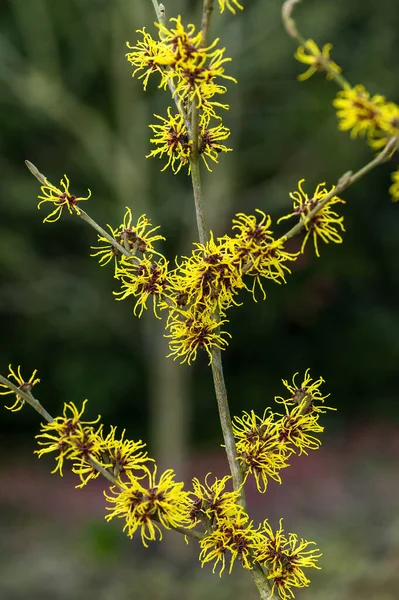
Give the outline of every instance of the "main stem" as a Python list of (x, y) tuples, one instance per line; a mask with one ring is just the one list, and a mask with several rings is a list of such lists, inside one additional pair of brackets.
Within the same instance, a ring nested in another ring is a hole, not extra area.
[[(211, 364), (215, 390), (225, 447), (233, 482), (234, 489), (240, 491), (240, 504), (246, 509), (245, 493), (243, 483), (243, 475), (237, 459), (237, 454), (224, 376), (221, 352), (218, 348), (214, 347), (211, 352), (212, 360)], [(205, 245), (210, 238), (204, 215), (200, 165), (199, 138), (199, 110), (194, 101), (191, 108), (191, 132), (188, 126), (187, 130), (193, 145), (190, 159), (191, 175), (195, 207), (197, 225), (200, 243)], [(269, 583), (260, 565), (254, 564), (250, 572), (258, 591), (261, 600), (271, 600), (273, 596)], [(204, 0), (202, 19), (202, 46), (207, 46), (207, 37), (214, 0)], [(155, 6), (156, 0), (152, 0)]]
[[(240, 490), (240, 503), (246, 510), (246, 503), (242, 472), (238, 461), (235, 441), (232, 428), (232, 424), (223, 369), (221, 350), (213, 346), (211, 364), (214, 384), (225, 448), (233, 481), (234, 490)], [(198, 109), (193, 105), (192, 112), (192, 129), (193, 151), (191, 157), (191, 174), (200, 243), (205, 244), (209, 239), (209, 234), (206, 228), (203, 207), (202, 191), (200, 167), (200, 156), (198, 150)], [(273, 596), (269, 583), (262, 569), (259, 565), (254, 564), (250, 572), (252, 578), (258, 590), (260, 600), (272, 600)]]
[[(245, 497), (244, 490), (242, 486), (243, 480), (242, 472), (238, 462), (235, 441), (232, 428), (232, 424), (223, 370), (222, 358), (220, 349), (214, 347), (212, 350), (212, 360), (211, 364), (215, 390), (222, 430), (226, 452), (233, 481), (233, 485), (235, 490), (241, 489), (241, 503), (245, 507)], [(200, 169), (200, 158), (198, 153), (193, 152), (191, 159), (191, 174), (198, 228), (199, 237), (201, 244), (205, 244), (209, 239), (209, 234), (206, 228), (203, 211), (202, 192)], [(196, 146), (196, 136), (193, 141)], [(193, 127), (193, 132), (197, 131)]]
[[(237, 459), (237, 454), (226, 388), (224, 377), (221, 350), (215, 347), (212, 350), (212, 362), (211, 362), (214, 384), (220, 419), (226, 452), (235, 490), (240, 490), (241, 504), (245, 508), (245, 495), (243, 487), (243, 475)], [(193, 145), (190, 161), (191, 169), (191, 175), (199, 240), (204, 246), (209, 240), (209, 232), (207, 228), (204, 214), (200, 166), (199, 139), (199, 111), (194, 100), (191, 109), (191, 137)], [(202, 24), (202, 45), (206, 45), (211, 12), (213, 8), (213, 0), (204, 0)]]

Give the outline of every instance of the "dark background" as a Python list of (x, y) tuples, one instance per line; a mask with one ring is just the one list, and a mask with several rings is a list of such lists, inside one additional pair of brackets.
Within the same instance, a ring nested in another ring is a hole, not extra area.
[[(94, 196), (84, 207), (98, 223), (117, 225), (128, 205), (136, 218), (144, 211), (168, 238), (162, 247), (171, 262), (176, 254), (188, 254), (196, 234), (190, 180), (185, 174), (160, 173), (163, 162), (147, 159), (152, 113), (164, 114), (171, 101), (152, 78), (145, 94), (124, 57), (126, 40), (133, 44), (143, 25), (155, 35), (151, 0), (1, 0), (0, 15), (0, 370), (5, 376), (8, 364), (22, 365), (24, 375), (37, 368), (42, 382), (34, 391), (51, 414), (59, 414), (65, 401), (89, 399), (89, 417), (101, 413), (105, 422), (126, 427), (129, 437), (148, 440), (150, 451), (163, 466), (174, 467), (180, 476), (226, 471), (210, 371), (204, 355), (190, 368), (165, 359), (167, 348), (162, 325), (149, 311), (140, 321), (133, 316), (131, 302), (114, 302), (112, 266), (99, 268), (88, 247), (97, 241), (94, 232), (78, 219), (65, 215), (56, 224), (42, 224), (46, 209), (36, 210), (39, 186), (23, 164), (29, 158), (54, 184), (67, 172), (73, 193), (84, 196), (89, 187)], [(266, 285), (268, 299), (254, 304), (249, 295), (243, 295), (244, 305), (229, 311), (231, 342), (223, 356), (232, 412), (254, 409), (261, 413), (282, 390), (281, 380), (309, 367), (316, 378), (322, 375), (336, 412), (327, 415), (323, 450), (295, 462), (282, 487), (274, 486), (264, 498), (249, 494), (257, 518), (287, 516), (291, 528), (324, 546), (323, 570), (304, 597), (393, 600), (399, 562), (399, 514), (397, 508), (397, 367), (399, 359), (398, 274), (397, 264), (399, 211), (389, 198), (390, 174), (397, 164), (395, 159), (367, 176), (343, 195), (346, 232), (343, 245), (320, 245), (321, 259), (309, 251), (295, 266), (286, 286)], [(321, 75), (301, 84), (295, 77), (306, 68), (293, 59), (295, 44), (282, 30), (279, 1), (244, 0), (247, 9), (236, 16), (214, 14), (210, 36), (219, 36), (233, 60), (225, 70), (239, 79), (238, 85), (230, 84), (227, 99), (231, 108), (223, 119), (232, 132), (229, 144), (235, 151), (221, 156), (211, 175), (204, 171), (205, 208), (209, 225), (217, 236), (229, 232), (234, 213), (259, 208), (277, 218), (290, 210), (289, 194), (304, 176), (309, 194), (321, 180), (331, 187), (345, 170), (356, 170), (373, 157), (366, 143), (338, 130), (332, 102), (338, 88)], [(223, 582), (183, 561), (184, 543), (173, 533), (167, 545), (175, 559), (167, 564), (160, 550), (137, 571), (137, 564), (149, 556), (119, 535), (119, 527), (102, 524), (101, 485), (75, 492), (73, 480), (46, 476), (52, 462), (31, 457), (39, 418), (27, 408), (16, 415), (2, 411), (0, 422), (0, 463), (3, 565), (0, 569), (0, 590), (7, 599), (32, 598), (124, 598), (231, 597), (231, 588), (244, 594), (251, 581), (240, 573)], [(305, 1), (294, 12), (301, 32), (321, 45), (333, 42), (333, 57), (349, 81), (399, 102), (398, 65), (399, 5), (395, 0)], [(169, 1), (168, 15), (182, 14), (184, 22), (199, 22), (199, 2)]]

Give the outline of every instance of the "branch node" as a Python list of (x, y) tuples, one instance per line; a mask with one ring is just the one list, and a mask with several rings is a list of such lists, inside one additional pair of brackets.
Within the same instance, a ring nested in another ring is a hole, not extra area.
[(341, 191), (350, 185), (353, 173), (352, 171), (348, 171), (342, 175), (339, 179), (337, 183), (336, 190)]

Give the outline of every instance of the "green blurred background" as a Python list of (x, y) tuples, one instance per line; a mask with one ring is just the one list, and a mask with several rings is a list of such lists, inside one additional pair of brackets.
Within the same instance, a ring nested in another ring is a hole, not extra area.
[[(102, 414), (104, 422), (126, 427), (129, 437), (148, 440), (150, 451), (162, 466), (174, 467), (181, 477), (227, 472), (209, 368), (203, 356), (190, 368), (165, 359), (167, 348), (162, 325), (149, 312), (139, 321), (132, 316), (131, 302), (115, 303), (112, 266), (101, 268), (88, 253), (97, 236), (78, 219), (64, 217), (55, 224), (42, 224), (44, 213), (36, 210), (37, 183), (23, 164), (28, 157), (55, 185), (66, 172), (78, 196), (90, 188), (94, 194), (86, 210), (100, 223), (117, 224), (128, 205), (138, 217), (144, 211), (168, 238), (164, 248), (168, 258), (189, 253), (196, 233), (189, 177), (160, 171), (161, 161), (146, 159), (153, 112), (163, 114), (171, 101), (152, 79), (145, 94), (124, 57), (126, 39), (134, 44), (139, 27), (154, 32), (151, 0), (1, 0), (0, 7), (0, 372), (6, 374), (8, 363), (23, 365), (24, 374), (38, 368), (42, 382), (35, 392), (52, 415), (59, 413), (64, 401), (89, 399), (89, 415)], [(310, 367), (315, 376), (323, 376), (337, 412), (325, 416), (326, 433), (321, 451), (294, 461), (281, 487), (275, 484), (260, 498), (250, 486), (249, 497), (254, 518), (285, 516), (287, 528), (317, 542), (324, 552), (323, 569), (299, 598), (389, 600), (397, 598), (399, 561), (398, 404), (399, 319), (397, 309), (399, 274), (397, 266), (399, 212), (388, 196), (393, 162), (378, 169), (345, 193), (345, 244), (322, 246), (319, 260), (310, 251), (297, 263), (286, 286), (267, 285), (268, 301), (255, 304), (246, 295), (244, 305), (229, 312), (232, 343), (223, 355), (232, 413), (253, 409), (262, 412), (282, 390), (281, 379)], [(83, 490), (74, 490), (74, 478), (50, 476), (51, 460), (38, 462), (32, 454), (39, 419), (27, 408), (16, 416), (3, 410), (0, 421), (0, 597), (7, 600), (48, 599), (126, 600), (132, 598), (256, 598), (250, 578), (237, 568), (232, 576), (220, 579), (196, 563), (197, 548), (170, 532), (165, 543), (146, 551), (120, 534), (120, 523), (105, 525), (101, 482)], [(373, 156), (363, 140), (354, 141), (338, 130), (331, 102), (338, 90), (320, 75), (300, 84), (295, 78), (304, 68), (292, 58), (295, 46), (282, 29), (279, 0), (244, 0), (246, 11), (236, 16), (214, 14), (211, 35), (220, 37), (233, 61), (226, 70), (240, 82), (229, 87), (225, 124), (230, 127), (233, 152), (223, 156), (212, 174), (203, 172), (207, 221), (217, 236), (229, 232), (233, 214), (260, 208), (277, 218), (289, 210), (289, 194), (304, 176), (309, 193), (322, 180), (330, 187), (344, 171), (359, 168)], [(295, 12), (302, 34), (321, 44), (334, 43), (333, 57), (349, 80), (399, 102), (397, 51), (399, 39), (399, 4), (394, 0), (360, 0), (325, 2), (305, 0)], [(185, 22), (199, 22), (200, 1), (169, 0), (168, 15), (183, 14)]]

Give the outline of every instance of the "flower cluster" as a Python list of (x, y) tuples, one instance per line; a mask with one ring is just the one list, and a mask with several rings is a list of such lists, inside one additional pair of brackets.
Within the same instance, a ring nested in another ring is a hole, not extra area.
[(209, 562), (213, 562), (213, 573), (219, 567), (221, 576), (226, 567), (226, 563), (230, 558), (229, 572), (230, 574), (237, 559), (241, 562), (243, 567), (249, 569), (253, 568), (251, 557), (254, 550), (262, 546), (263, 538), (259, 531), (261, 527), (254, 528), (248, 516), (239, 503), (240, 491), (226, 491), (226, 484), (231, 481), (231, 476), (226, 476), (221, 479), (216, 478), (211, 485), (208, 481), (210, 474), (208, 474), (203, 485), (198, 479), (193, 478), (193, 490), (190, 494), (191, 498), (191, 509), (190, 514), (193, 524), (203, 523), (207, 534), (200, 542), (200, 560), (203, 566)]
[(114, 277), (121, 282), (121, 290), (114, 293), (118, 300), (122, 300), (132, 296), (136, 299), (133, 311), (139, 318), (147, 307), (148, 300), (152, 300), (154, 313), (158, 318), (157, 308), (164, 296), (167, 285), (168, 262), (164, 256), (154, 248), (154, 242), (166, 239), (157, 233), (159, 226), (153, 228), (150, 220), (145, 215), (141, 215), (137, 222), (133, 224), (132, 211), (127, 207), (122, 223), (116, 229), (108, 225), (111, 234), (108, 238), (101, 234), (97, 237), (101, 245), (92, 247), (93, 252), (90, 256), (99, 257), (99, 265), (105, 265), (114, 259)]
[[(155, 115), (162, 123), (155, 125), (149, 125), (155, 135), (150, 141), (157, 147), (149, 153), (146, 157), (157, 157), (161, 158), (165, 155), (167, 162), (161, 171), (165, 171), (169, 166), (176, 175), (184, 166), (188, 166), (188, 172), (191, 172), (190, 158), (192, 151), (193, 143), (188, 134), (184, 118), (181, 114), (173, 114), (170, 106), (167, 111), (168, 117), (163, 117), (159, 115)], [(200, 119), (199, 128), (199, 146), (198, 151), (207, 169), (211, 171), (207, 158), (216, 163), (218, 162), (218, 157), (221, 152), (227, 152), (232, 151), (228, 147), (221, 143), (229, 137), (230, 133), (229, 129), (220, 123), (214, 127), (209, 127), (209, 121), (206, 115), (202, 114)]]
[(273, 593), (275, 589), (283, 600), (293, 595), (291, 588), (308, 586), (310, 582), (303, 572), (303, 568), (319, 568), (316, 563), (321, 554), (317, 548), (310, 548), (315, 542), (309, 542), (292, 533), (285, 536), (281, 519), (279, 528), (275, 533), (267, 520), (256, 528), (239, 502), (240, 491), (226, 491), (226, 485), (231, 479), (230, 475), (220, 479), (216, 478), (211, 485), (208, 481), (210, 474), (208, 474), (203, 485), (197, 478), (193, 479), (193, 490), (190, 494), (191, 500), (191, 518), (193, 526), (201, 522), (205, 529), (205, 537), (200, 540), (200, 560), (203, 566), (208, 563), (213, 563), (213, 572), (219, 569), (220, 577), (228, 565), (228, 573), (232, 572), (235, 561), (239, 560), (244, 568), (252, 570), (255, 564), (266, 569), (268, 579), (272, 581)]
[[(138, 530), (143, 544), (147, 548), (149, 542), (163, 539), (162, 528), (186, 531), (199, 525), (203, 526), (204, 534), (199, 534), (200, 553), (199, 558), (202, 565), (213, 563), (213, 573), (218, 569), (221, 576), (227, 567), (230, 574), (237, 560), (246, 569), (265, 569), (267, 577), (282, 600), (293, 597), (292, 589), (308, 586), (310, 582), (304, 573), (303, 568), (319, 568), (316, 563), (321, 554), (313, 544), (292, 533), (285, 536), (281, 519), (279, 528), (275, 533), (267, 521), (255, 527), (241, 504), (241, 489), (226, 489), (232, 480), (230, 475), (210, 482), (210, 472), (202, 483), (194, 477), (192, 491), (185, 491), (183, 483), (175, 481), (175, 472), (170, 469), (157, 476), (157, 467), (145, 451), (145, 444), (125, 439), (125, 430), (118, 436), (116, 427), (112, 427), (105, 437), (99, 416), (93, 421), (82, 420), (87, 400), (80, 410), (72, 403), (65, 403), (62, 415), (42, 426), (37, 442), (43, 447), (35, 452), (40, 456), (50, 453), (56, 453), (56, 468), (52, 471), (62, 474), (65, 459), (73, 462), (72, 471), (80, 476), (81, 487), (101, 473), (114, 482), (109, 491), (104, 493), (107, 503), (107, 521), (117, 518), (124, 520), (123, 529), (131, 539)], [(269, 433), (274, 436), (282, 454), (295, 452), (290, 445), (304, 451), (316, 445), (305, 432), (317, 430), (304, 418), (308, 415), (315, 421), (320, 413), (326, 412), (325, 398), (319, 389), (323, 379), (313, 381), (307, 370), (300, 388), (296, 385), (294, 376), (292, 382), (282, 381), (290, 394), (289, 399), (277, 398), (286, 408), (287, 413), (270, 425)], [(243, 419), (237, 419), (238, 426), (235, 431), (238, 441), (237, 447), (246, 440), (248, 449), (262, 439), (266, 440), (266, 429), (255, 416), (244, 413)], [(10, 366), (10, 374), (20, 385), (19, 389), (29, 392), (38, 381), (34, 372), (28, 382), (24, 382), (19, 367), (16, 375)]]
[[(119, 301), (132, 296), (135, 300), (133, 312), (140, 317), (151, 301), (154, 313), (159, 318), (159, 310), (168, 309), (167, 327), (169, 331), (171, 356), (189, 362), (196, 360), (198, 349), (204, 349), (212, 361), (212, 348), (226, 348), (228, 334), (222, 330), (227, 310), (238, 303), (237, 297), (241, 289), (249, 290), (256, 302), (256, 288), (260, 289), (265, 299), (266, 295), (263, 283), (266, 279), (281, 284), (291, 271), (288, 264), (297, 258), (298, 254), (286, 251), (284, 238), (274, 239), (271, 227), (271, 218), (260, 210), (254, 215), (238, 213), (233, 221), (233, 236), (226, 235), (215, 240), (213, 235), (206, 244), (195, 244), (191, 256), (185, 256), (175, 269), (169, 271), (168, 262), (164, 256), (155, 249), (155, 243), (164, 239), (146, 216), (142, 214), (135, 223), (131, 211), (127, 206), (122, 223), (116, 227), (108, 226), (109, 233), (104, 231), (98, 235), (98, 245), (92, 247), (92, 256), (97, 257), (101, 266), (107, 265), (113, 260), (115, 277), (121, 284), (121, 290), (115, 293)], [(343, 230), (343, 219), (330, 209), (333, 204), (343, 201), (335, 196), (310, 219), (308, 214), (321, 204), (328, 193), (321, 183), (310, 200), (304, 192), (299, 182), (299, 191), (290, 195), (294, 200), (294, 212), (282, 219), (298, 215), (306, 230), (302, 251), (308, 238), (312, 234), (318, 256), (318, 237), (325, 241), (341, 242), (342, 238), (337, 229)], [(208, 167), (207, 159), (217, 161), (218, 151), (229, 150), (221, 144), (226, 134), (224, 126), (220, 124), (214, 128), (202, 129), (199, 151)], [(183, 162), (176, 162), (174, 153), (168, 155), (168, 162), (174, 170), (179, 170)], [(191, 145), (188, 139), (177, 142), (182, 153), (184, 144)], [(75, 203), (65, 205), (72, 211), (80, 212)], [(58, 219), (64, 205), (56, 208)], [(184, 119), (179, 116), (181, 127)]]
[[(208, 158), (217, 164), (219, 153), (231, 151), (222, 142), (229, 137), (230, 131), (221, 124), (211, 126), (211, 119), (221, 120), (215, 111), (220, 108), (227, 110), (228, 106), (218, 101), (217, 97), (224, 94), (228, 89), (220, 81), (237, 81), (225, 73), (225, 64), (231, 60), (224, 56), (225, 48), (218, 48), (218, 39), (209, 45), (204, 44), (202, 31), (196, 32), (194, 25), (183, 26), (180, 16), (171, 20), (173, 26), (167, 27), (163, 24), (156, 24), (159, 31), (159, 40), (155, 40), (144, 30), (137, 31), (143, 36), (135, 47), (127, 44), (130, 50), (126, 56), (129, 62), (135, 67), (133, 75), (140, 73), (139, 78), (143, 79), (145, 90), (151, 74), (158, 73), (160, 77), (159, 87), (164, 89), (169, 88), (178, 108), (175, 114), (169, 106), (166, 117), (154, 115), (161, 123), (149, 126), (155, 135), (150, 141), (155, 147), (147, 157), (167, 157), (163, 170), (170, 167), (175, 174), (187, 165), (190, 172), (190, 161), (193, 151), (193, 145), (198, 143), (198, 151), (209, 171)], [(198, 131), (192, 131), (191, 111), (194, 106), (199, 112)], [(234, 11), (233, 5), (228, 1), (226, 7)], [(225, 9), (225, 1), (220, 8)]]
[[(233, 222), (233, 229), (237, 232), (232, 236), (226, 235), (217, 239), (211, 234), (210, 240), (205, 244), (195, 243), (192, 255), (183, 257), (177, 268), (169, 273), (168, 282), (168, 307), (169, 314), (167, 322), (172, 356), (189, 363), (196, 358), (198, 349), (204, 349), (212, 362), (212, 348), (216, 347), (222, 349), (226, 347), (228, 334), (221, 329), (226, 322), (226, 310), (239, 305), (237, 297), (241, 290), (248, 290), (256, 301), (255, 290), (258, 285), (266, 297), (261, 280), (269, 280), (275, 283), (285, 282), (285, 275), (291, 271), (286, 263), (295, 260), (298, 255), (285, 251), (283, 240), (275, 240), (270, 229), (271, 219), (260, 210), (257, 215), (237, 214)], [(253, 281), (249, 286), (246, 282), (246, 278)]]
[(226, 484), (232, 480), (231, 476), (226, 476), (221, 479), (215, 477), (214, 481), (211, 485), (208, 481), (211, 474), (208, 473), (203, 484), (196, 478), (192, 479), (193, 486), (193, 490), (190, 494), (191, 505), (190, 512), (190, 516), (193, 523), (203, 523), (206, 529), (213, 526), (218, 522), (222, 520), (234, 517), (243, 510), (239, 507), (240, 490), (230, 491), (226, 491)]
[(133, 475), (132, 470), (127, 472), (128, 480), (121, 485), (112, 487), (109, 495), (105, 493), (106, 500), (111, 504), (107, 508), (110, 512), (106, 517), (107, 522), (116, 517), (126, 521), (123, 529), (131, 539), (136, 531), (140, 529), (143, 545), (147, 547), (147, 542), (162, 538), (162, 532), (159, 523), (166, 529), (185, 526), (192, 526), (190, 516), (190, 505), (189, 494), (183, 490), (184, 484), (174, 482), (175, 473), (170, 469), (164, 472), (158, 479), (156, 465), (151, 471), (146, 467), (144, 477), (139, 479)]
[(255, 209), (259, 216), (238, 213), (233, 221), (233, 227), (237, 232), (232, 242), (236, 263), (242, 272), (253, 279), (253, 284), (250, 289), (245, 283), (246, 290), (250, 290), (255, 300), (255, 290), (257, 285), (261, 290), (265, 299), (266, 295), (261, 280), (270, 280), (276, 283), (286, 283), (285, 275), (292, 272), (286, 263), (297, 260), (298, 253), (291, 253), (285, 250), (283, 240), (279, 239), (275, 240), (271, 228), (271, 217), (260, 210)]
[[(366, 137), (369, 145), (375, 150), (379, 150), (385, 147), (392, 138), (399, 138), (399, 106), (393, 102), (387, 101), (384, 95), (378, 94), (372, 96), (362, 83), (352, 86), (340, 75), (342, 69), (330, 59), (331, 44), (326, 44), (321, 51), (313, 40), (307, 40), (304, 44), (299, 46), (294, 56), (299, 61), (310, 66), (308, 70), (299, 76), (299, 80), (306, 80), (318, 71), (327, 71), (327, 78), (336, 78), (343, 89), (338, 92), (336, 97), (333, 101), (338, 120), (338, 128), (342, 131), (348, 131), (353, 139), (359, 136)], [(393, 174), (394, 183), (391, 187), (390, 191), (393, 201), (397, 201), (398, 197), (395, 174)], [(337, 241), (340, 235), (332, 234), (336, 239), (329, 241)]]
[[(34, 370), (30, 378), (27, 380), (24, 379), (21, 374), (21, 368), (19, 365), (15, 373), (10, 363), (8, 377), (14, 379), (18, 388), (22, 391), (26, 393), (30, 393), (32, 389), (36, 384), (40, 382), (40, 379), (35, 377), (38, 370)], [(0, 390), (3, 389), (6, 391), (0, 391), (0, 395), (6, 395), (13, 394), (15, 397), (15, 402), (10, 406), (4, 407), (12, 412), (16, 412), (22, 409), (25, 402), (24, 398), (17, 393), (10, 389), (7, 385), (0, 383)]]
[(51, 223), (57, 221), (61, 216), (66, 208), (70, 214), (80, 214), (80, 210), (78, 205), (80, 201), (84, 201), (89, 199), (92, 191), (88, 190), (88, 195), (85, 197), (78, 197), (70, 193), (69, 189), (70, 183), (68, 178), (65, 174), (63, 179), (60, 182), (61, 190), (46, 180), (46, 183), (41, 188), (42, 195), (39, 195), (40, 202), (39, 202), (38, 207), (40, 210), (41, 205), (47, 203), (52, 204), (53, 210), (44, 218), (43, 222), (47, 222)]
[[(105, 436), (99, 415), (94, 421), (86, 421), (82, 419), (87, 403), (85, 399), (80, 410), (71, 402), (64, 405), (63, 414), (41, 426), (41, 430), (37, 437), (39, 449), (34, 452), (40, 457), (46, 454), (55, 453), (56, 465), (52, 472), (62, 475), (65, 460), (72, 461), (72, 471), (78, 475), (81, 483), (75, 487), (81, 488), (101, 474), (114, 483), (109, 494), (104, 494), (110, 505), (107, 509), (112, 512), (105, 517), (109, 520), (117, 516), (126, 520), (124, 528), (130, 537), (139, 529), (145, 547), (148, 541), (163, 537), (159, 523), (166, 529), (185, 526), (192, 527), (194, 522), (191, 516), (192, 501), (188, 492), (183, 491), (183, 483), (174, 482), (175, 473), (171, 470), (166, 470), (158, 479), (156, 466), (145, 450), (146, 445), (140, 440), (136, 442), (125, 438), (125, 429), (118, 436), (116, 427), (111, 426), (109, 433)], [(40, 379), (35, 379), (36, 370), (27, 383), (23, 380), (19, 366), (16, 375), (10, 365), (9, 377), (14, 378), (19, 385), (19, 389), (27, 394)], [(11, 411), (19, 410), (23, 404), (23, 399), (6, 385), (0, 385), (7, 390), (3, 394), (12, 393), (16, 395), (17, 400)]]
[(85, 399), (80, 412), (73, 402), (64, 404), (63, 415), (55, 418), (53, 421), (42, 425), (40, 434), (37, 435), (38, 443), (42, 448), (34, 452), (38, 454), (39, 458), (48, 453), (56, 453), (56, 466), (52, 472), (53, 473), (59, 472), (62, 477), (63, 474), (63, 466), (65, 459), (69, 460), (78, 461), (80, 467), (90, 464), (91, 459), (101, 458), (101, 442), (102, 438), (101, 434), (102, 426), (96, 431), (93, 426), (99, 422), (100, 416), (94, 421), (81, 421), (87, 401)]
[(294, 454), (307, 454), (309, 450), (317, 450), (322, 442), (312, 434), (323, 432), (324, 428), (319, 423), (319, 416), (327, 410), (334, 410), (323, 405), (326, 397), (321, 394), (320, 387), (325, 381), (321, 378), (313, 382), (308, 369), (299, 388), (295, 382), (296, 374), (293, 378), (292, 383), (282, 380), (290, 394), (289, 398), (275, 397), (276, 402), (281, 403), (284, 408), (284, 414), (274, 413), (268, 408), (260, 418), (253, 411), (243, 413), (242, 417), (234, 417), (233, 430), (236, 441), (238, 459), (245, 473), (245, 477), (253, 475), (258, 489), (262, 494), (266, 491), (269, 480), (273, 479), (281, 483), (280, 470), (289, 466), (288, 459)]
[(304, 573), (303, 568), (312, 568), (321, 569), (317, 565), (317, 561), (322, 555), (318, 549), (313, 547), (316, 543), (307, 541), (293, 533), (289, 533), (287, 538), (284, 532), (281, 518), (279, 528), (274, 532), (267, 520), (263, 523), (262, 532), (265, 539), (255, 552), (255, 560), (267, 569), (268, 577), (272, 584), (272, 594), (276, 591), (282, 600), (294, 597), (292, 588), (300, 588), (307, 587), (310, 581)]
[(201, 552), (199, 557), (203, 567), (207, 562), (213, 562), (213, 573), (220, 566), (220, 577), (226, 568), (226, 559), (230, 558), (230, 564), (228, 572), (231, 573), (236, 559), (240, 561), (243, 567), (250, 570), (254, 567), (251, 558), (252, 552), (261, 545), (262, 535), (259, 527), (255, 529), (246, 512), (242, 511), (237, 513), (234, 518), (219, 520), (214, 527), (213, 531), (200, 541)]
[(140, 441), (134, 442), (124, 438), (124, 430), (120, 437), (116, 437), (116, 427), (111, 427), (110, 433), (104, 437), (103, 425), (99, 425), (97, 429), (93, 426), (99, 423), (100, 417), (93, 421), (81, 421), (88, 400), (84, 400), (80, 412), (73, 402), (64, 404), (63, 415), (55, 418), (52, 422), (42, 425), (40, 433), (37, 437), (40, 449), (35, 451), (39, 457), (49, 453), (56, 453), (56, 466), (52, 472), (63, 474), (63, 466), (65, 460), (73, 461), (72, 471), (79, 476), (81, 483), (78, 487), (82, 487), (99, 475), (98, 466), (106, 470), (121, 481), (127, 476), (132, 475), (137, 478), (148, 470), (147, 464), (153, 462), (144, 450), (145, 444)]
[(116, 271), (115, 277), (121, 281), (121, 292), (114, 292), (119, 301), (131, 296), (137, 299), (134, 308), (134, 314), (141, 317), (143, 310), (147, 308), (147, 302), (151, 298), (155, 317), (160, 318), (157, 312), (158, 305), (163, 303), (167, 282), (168, 263), (162, 255), (156, 260), (151, 256), (136, 261), (130, 260), (122, 260)]
[(331, 207), (338, 203), (345, 203), (345, 201), (336, 196), (331, 197), (326, 203), (324, 201), (334, 188), (329, 191), (324, 187), (326, 183), (321, 183), (317, 186), (313, 195), (310, 199), (302, 186), (304, 179), (298, 182), (298, 191), (289, 194), (293, 201), (293, 212), (279, 219), (279, 222), (292, 217), (299, 217), (305, 229), (306, 233), (302, 244), (301, 251), (303, 254), (308, 239), (312, 235), (316, 254), (319, 258), (318, 240), (320, 239), (324, 242), (342, 243), (343, 240), (340, 232), (345, 231), (343, 223), (343, 217), (339, 216)]

